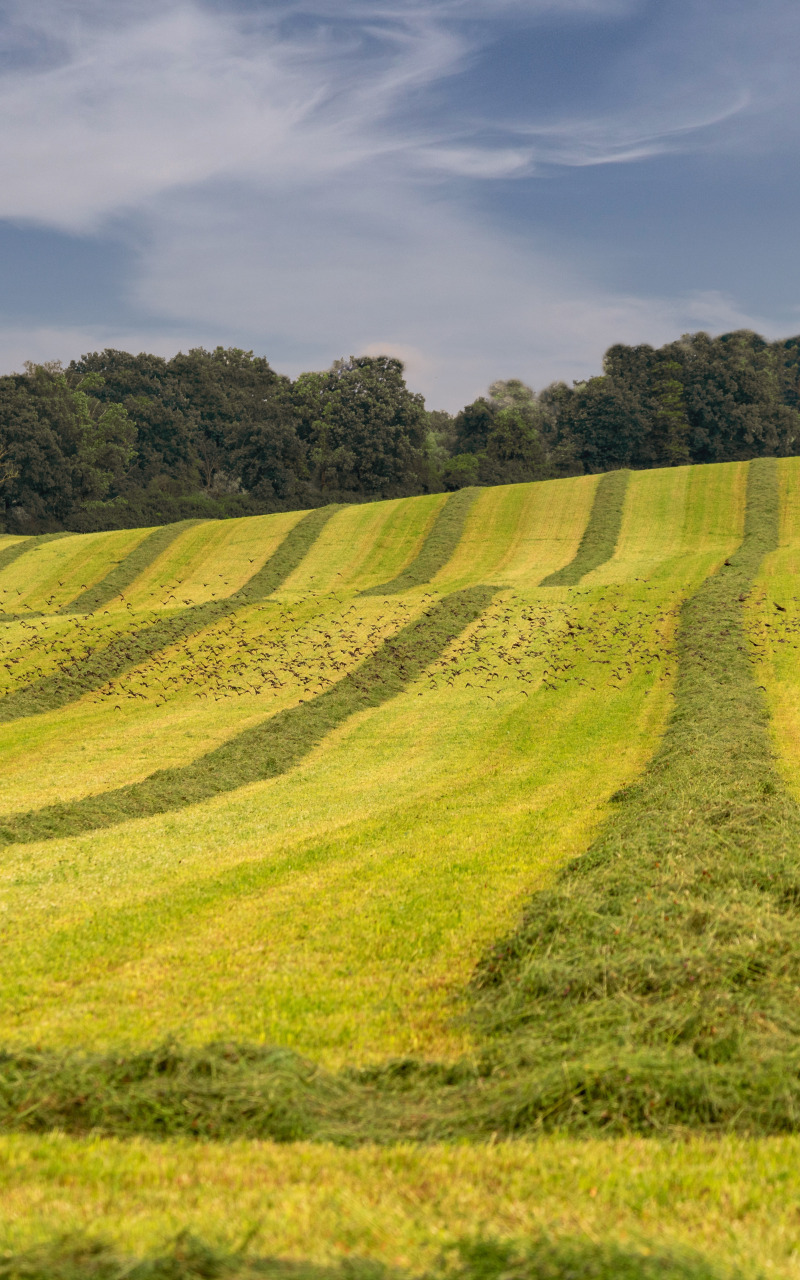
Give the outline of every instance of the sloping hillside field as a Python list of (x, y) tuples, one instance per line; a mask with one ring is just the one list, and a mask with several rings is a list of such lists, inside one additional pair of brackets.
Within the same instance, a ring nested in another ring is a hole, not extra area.
[(355, 1276), (548, 1277), (800, 1275), (800, 589), (800, 458), (605, 475), (243, 519), (98, 534), (0, 538), (0, 1045), (0, 1276)]

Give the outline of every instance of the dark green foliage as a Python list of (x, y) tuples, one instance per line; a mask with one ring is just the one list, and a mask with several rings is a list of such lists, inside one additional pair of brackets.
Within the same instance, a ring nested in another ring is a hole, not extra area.
[(455, 418), (455, 441), (454, 454), (470, 453), (479, 454), (485, 450), (492, 427), (497, 406), (485, 397), (480, 397), (462, 410)]
[(26, 374), (0, 378), (0, 510), (9, 528), (31, 530), (64, 525), (77, 532), (320, 506), (336, 499), (359, 500), (426, 491), (431, 470), (426, 444), (427, 420), (422, 399), (406, 389), (401, 362), (384, 356), (339, 361), (326, 373), (302, 375), (295, 384), (274, 372), (264, 358), (236, 348), (217, 347), (213, 352), (198, 348), (170, 359), (111, 350), (89, 354), (68, 366), (31, 366)]
[(494, 588), (478, 587), (449, 595), (404, 628), (353, 671), (317, 697), (294, 706), (245, 731), (188, 765), (159, 771), (140, 782), (80, 800), (59, 804), (5, 819), (0, 829), (0, 843), (18, 843), (76, 834), (136, 818), (170, 811), (285, 772), (296, 764), (332, 730), (356, 712), (380, 705), (415, 680), (486, 606), (494, 594)]
[[(269, 1277), (273, 1280), (409, 1280), (408, 1274), (369, 1260), (348, 1257), (337, 1265), (325, 1266), (258, 1256), (248, 1241), (234, 1250), (212, 1246), (184, 1232), (163, 1254), (140, 1260), (122, 1256), (100, 1242), (82, 1238), (60, 1239), (21, 1254), (0, 1257), (0, 1280), (228, 1280), (253, 1280), (257, 1277)], [(620, 1245), (571, 1236), (544, 1237), (525, 1243), (482, 1238), (460, 1242), (448, 1249), (436, 1267), (416, 1280), (722, 1280), (734, 1277), (699, 1254), (653, 1246)]]
[(307, 447), (315, 485), (321, 493), (369, 494), (382, 497), (400, 496), (424, 489), (427, 421), (422, 397), (407, 391), (401, 362), (393, 357), (379, 356), (336, 361), (328, 372), (302, 374), (293, 387), (293, 399), (299, 416), (298, 433)]
[(453, 555), (462, 535), (465, 520), (478, 492), (476, 488), (465, 488), (449, 497), (439, 513), (417, 556), (401, 573), (388, 582), (365, 590), (361, 595), (368, 596), (394, 594), (428, 583), (434, 575), (446, 565)]
[(689, 427), (688, 443), (692, 461), (709, 462), (743, 459), (759, 456), (783, 456), (796, 452), (800, 441), (800, 417), (795, 406), (784, 401), (782, 378), (786, 357), (786, 343), (767, 343), (755, 333), (741, 331), (713, 339), (703, 333), (689, 336), (662, 349), (663, 358), (678, 365)]
[(134, 453), (135, 429), (122, 405), (111, 401), (103, 403), (97, 398), (98, 378), (68, 380), (60, 366), (30, 366), (25, 374), (0, 378), (0, 458), (4, 464), (0, 489), (0, 512), (13, 528), (46, 527), (62, 523), (75, 506), (100, 500), (115, 492)]
[(69, 366), (70, 375), (81, 377), (92, 374), (102, 377), (104, 385), (94, 394), (103, 399), (107, 398), (124, 404), (137, 427), (137, 456), (130, 475), (130, 486), (136, 490), (147, 489), (150, 485), (167, 483), (167, 491), (190, 488), (195, 478), (192, 451), (193, 420), (191, 407), (169, 370), (169, 362), (158, 356), (142, 353), (136, 356), (122, 351), (107, 349), (86, 355)]
[(103, 685), (150, 658), (162, 649), (209, 626), (245, 605), (264, 599), (277, 589), (302, 560), (336, 509), (331, 506), (310, 512), (298, 522), (263, 566), (237, 592), (221, 600), (197, 605), (159, 617), (147, 626), (131, 632), (124, 631), (108, 645), (70, 663), (69, 667), (11, 692), (0, 700), (0, 723), (22, 717), (60, 708)]
[(495, 416), (481, 463), (479, 475), (483, 482), (492, 484), (509, 483), (521, 483), (543, 478), (548, 474), (547, 462), (537, 422), (535, 413), (526, 411), (527, 406), (508, 406), (500, 409)]
[(576, 585), (589, 572), (610, 559), (615, 550), (621, 525), (624, 501), (630, 473), (626, 471), (615, 471), (601, 476), (598, 482), (589, 519), (575, 556), (570, 563), (544, 578), (539, 586), (563, 586)]
[(615, 465), (635, 467), (667, 466), (687, 462), (713, 462), (792, 454), (800, 440), (800, 417), (791, 393), (794, 380), (789, 374), (791, 341), (768, 343), (752, 332), (741, 331), (712, 338), (703, 332), (684, 337), (657, 350), (647, 346), (612, 346), (604, 358), (604, 376), (561, 392), (556, 433), (569, 437), (576, 458), (586, 470), (600, 470)]
[(494, 382), (489, 391), (489, 398), (481, 397), (462, 411), (453, 422), (453, 457), (441, 467), (441, 477), (446, 488), (457, 489), (468, 483), (497, 484), (530, 482), (556, 474), (558, 469), (556, 459), (548, 455), (543, 439), (547, 425), (542, 407), (532, 389), (518, 379)]
[(327, 371), (301, 374), (294, 383), (274, 372), (265, 358), (237, 348), (194, 349), (171, 358), (109, 350), (88, 354), (63, 371), (59, 365), (29, 366), (26, 374), (0, 378), (0, 513), (7, 528), (28, 532), (64, 527), (80, 532), (236, 516), (487, 485), (525, 482), (566, 475), (793, 454), (800, 444), (800, 338), (769, 342), (747, 330), (712, 338), (700, 332), (661, 347), (614, 345), (606, 354), (602, 376), (573, 384), (555, 383), (537, 394), (518, 378), (498, 382), (454, 417), (441, 411), (426, 412), (422, 398), (406, 388), (401, 362), (387, 355), (339, 360)]
[(125, 591), (145, 569), (149, 567), (169, 546), (180, 534), (197, 522), (185, 521), (155, 529), (127, 556), (121, 561), (99, 582), (88, 588), (72, 601), (57, 612), (64, 613), (88, 613), (100, 608)]
[(643, 460), (643, 451), (648, 429), (642, 406), (628, 390), (603, 377), (596, 377), (569, 390), (563, 387), (559, 399), (555, 431), (557, 440), (567, 440), (578, 471), (593, 473), (614, 469), (646, 465)]

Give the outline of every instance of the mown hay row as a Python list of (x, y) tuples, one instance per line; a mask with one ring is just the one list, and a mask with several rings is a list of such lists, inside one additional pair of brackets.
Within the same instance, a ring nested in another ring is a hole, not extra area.
[(543, 579), (539, 586), (570, 586), (578, 584), (584, 576), (610, 559), (614, 552), (622, 523), (624, 501), (630, 475), (630, 471), (615, 471), (601, 475), (597, 484), (594, 500), (588, 522), (575, 556), (571, 562)]
[(266, 563), (235, 593), (222, 599), (192, 606), (157, 619), (146, 626), (126, 632), (99, 651), (91, 651), (54, 673), (20, 688), (0, 699), (0, 723), (61, 708), (137, 666), (168, 646), (197, 632), (231, 614), (244, 605), (256, 603), (274, 592), (299, 563), (336, 508), (328, 507), (311, 512), (292, 528)]
[(98, 582), (82, 591), (76, 598), (59, 609), (58, 613), (90, 613), (102, 607), (121, 594), (187, 529), (202, 522), (196, 520), (188, 520), (155, 528), (125, 557), (118, 563)]
[(465, 488), (451, 495), (442, 508), (415, 559), (391, 581), (365, 589), (360, 595), (368, 596), (396, 594), (428, 583), (449, 561), (459, 543), (467, 516), (479, 491), (474, 488)]
[(498, 946), (482, 964), (474, 982), (484, 1031), (504, 1043), (520, 1074), (519, 1085), (496, 1102), (498, 1123), (506, 1130), (540, 1125), (647, 1129), (667, 1125), (739, 1125), (763, 1131), (793, 1129), (800, 1119), (800, 998), (800, 809), (782, 784), (771, 749), (765, 703), (754, 679), (743, 627), (743, 605), (764, 556), (778, 544), (776, 463), (762, 460), (750, 464), (745, 538), (739, 550), (684, 604), (680, 624), (675, 709), (660, 750), (639, 782), (618, 794), (616, 814), (586, 854), (563, 871), (555, 888), (532, 901), (519, 932)]
[(136, 818), (175, 810), (230, 790), (286, 772), (338, 725), (361, 709), (379, 706), (418, 677), (489, 603), (495, 591), (492, 587), (477, 587), (446, 597), (402, 630), (351, 674), (317, 697), (287, 709), (249, 729), (184, 767), (158, 771), (143, 781), (113, 791), (7, 818), (0, 829), (0, 842), (11, 844), (81, 833)]

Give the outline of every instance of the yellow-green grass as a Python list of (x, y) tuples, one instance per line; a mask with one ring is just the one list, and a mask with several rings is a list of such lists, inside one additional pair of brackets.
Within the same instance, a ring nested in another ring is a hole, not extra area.
[(47, 541), (33, 548), (7, 566), (0, 574), (0, 609), (7, 612), (33, 611), (52, 612), (66, 605), (86, 587), (93, 585), (103, 578), (115, 564), (139, 545), (151, 530), (137, 529), (77, 535)]
[[(5, 776), (0, 797), (2, 812), (82, 795), (145, 776), (153, 768), (184, 762), (264, 715), (290, 704), (304, 693), (302, 679), (292, 678), (283, 688), (251, 693), (247, 683), (263, 660), (247, 654), (244, 667), (224, 675), (235, 654), (227, 623), (203, 631), (196, 640), (165, 651), (163, 657), (102, 689), (71, 708), (16, 724), (0, 741)], [(711, 552), (730, 545), (732, 508), (736, 528), (741, 517), (743, 466), (642, 472), (632, 478), (622, 543), (606, 576), (635, 578), (659, 567), (674, 570), (674, 559), (700, 547)], [(452, 567), (453, 579), (439, 574), (442, 587), (460, 586), (468, 572), (474, 581), (498, 566), (480, 557), (479, 527), (487, 527), (482, 545), (500, 550), (504, 568), (516, 581), (537, 578), (575, 550), (588, 510), (594, 478), (589, 481), (508, 486), (484, 491), (478, 501), (478, 524), (473, 516)], [(320, 677), (326, 668), (325, 656), (340, 662), (341, 612), (335, 607), (329, 618), (321, 618), (316, 634), (300, 633), (292, 647), (307, 676)], [(250, 550), (242, 526), (252, 523), (263, 529), (263, 520), (214, 522), (189, 531), (180, 541), (204, 545), (229, 524), (236, 527), (227, 544)], [(370, 507), (349, 508), (332, 522), (358, 514), (369, 537), (375, 537), (376, 516)], [(205, 691), (198, 690), (199, 654), (215, 648), (212, 676), (203, 655)], [(711, 562), (695, 557), (695, 575), (682, 573), (687, 588), (707, 571)], [(360, 600), (357, 609), (362, 638), (368, 615), (378, 611)], [(652, 537), (648, 514), (656, 512), (664, 546)], [(341, 549), (338, 537), (316, 561), (317, 567)], [(322, 646), (334, 651), (309, 663), (301, 654), (305, 644), (312, 659)], [(396, 511), (398, 503), (375, 504), (385, 525), (387, 508)], [(249, 628), (254, 643), (262, 615), (254, 615)], [(350, 530), (346, 545), (357, 544), (355, 529)], [(154, 715), (151, 702), (168, 703)], [(325, 646), (325, 632), (333, 633), (334, 644)], [(396, 607), (389, 628), (400, 621)], [(229, 709), (219, 703), (226, 698), (235, 702)], [(392, 565), (383, 561), (381, 572), (391, 572)], [(385, 624), (377, 630), (381, 638), (389, 632)], [(296, 627), (300, 619), (290, 618), (287, 626)], [(325, 679), (334, 674), (328, 662)], [(340, 669), (352, 668), (352, 657)]]
[(796, 1278), (800, 1275), (800, 1138), (750, 1140), (733, 1137), (672, 1142), (653, 1139), (585, 1140), (553, 1139), (485, 1145), (365, 1147), (350, 1151), (315, 1143), (286, 1146), (240, 1141), (223, 1144), (16, 1136), (0, 1137), (0, 1247), (18, 1251), (60, 1233), (98, 1237), (133, 1255), (158, 1251), (185, 1228), (213, 1243), (236, 1244), (252, 1231), (254, 1254), (329, 1264), (362, 1257), (419, 1274), (437, 1263), (443, 1250), (465, 1236), (520, 1240), (540, 1234), (694, 1250), (750, 1275)]
[[(0, 971), (0, 1044), (82, 1047), (149, 1045), (171, 1034), (195, 1044), (219, 1038), (284, 1044), (331, 1068), (412, 1055), (444, 1059), (478, 1051), (462, 1018), (462, 993), (480, 955), (515, 924), (521, 906), (567, 859), (583, 851), (609, 811), (608, 798), (644, 769), (671, 710), (671, 637), (681, 601), (736, 548), (742, 534), (746, 467), (733, 465), (632, 474), (616, 553), (576, 588), (535, 586), (574, 555), (589, 512), (595, 479), (487, 490), (478, 496), (455, 554), (432, 585), (386, 601), (353, 594), (393, 576), (414, 559), (443, 502), (441, 496), (348, 508), (334, 516), (303, 563), (270, 601), (235, 614), (67, 708), (0, 726), (0, 813), (96, 792), (185, 761), (341, 676), (436, 595), (481, 580), (504, 586), (487, 612), (422, 677), (389, 703), (351, 717), (290, 773), (185, 809), (78, 837), (4, 849), (0, 873), (4, 958)], [(422, 1272), (452, 1240), (479, 1233), (517, 1240), (536, 1232), (690, 1247), (751, 1272), (800, 1276), (798, 1139), (693, 1141), (579, 1140), (346, 1150), (322, 1145), (210, 1144), (6, 1135), (0, 1139), (0, 1247), (19, 1249), (64, 1231), (86, 1231), (134, 1254), (156, 1250), (182, 1229), (229, 1244), (257, 1225), (254, 1252), (325, 1263), (356, 1255)], [(228, 595), (259, 565), (238, 563), (278, 529), (267, 516), (258, 531), (242, 520), (226, 541), (215, 521), (181, 536), (177, 557), (137, 587), (137, 612), (81, 620), (50, 619), (3, 628), (0, 664), (14, 654), (9, 682), (59, 659), (34, 637), (87, 646), (105, 627), (134, 627), (180, 583), (188, 599), (217, 563)], [(800, 683), (794, 676), (800, 602), (793, 600), (800, 549), (800, 459), (781, 462), (784, 546), (767, 562), (751, 616), (754, 637), (770, 639), (769, 694), (786, 770), (800, 781), (800, 732), (794, 765), (789, 747), (791, 695), (800, 727)], [(251, 690), (262, 656), (245, 653), (251, 640), (267, 649), (282, 686)]]
[(67, 667), (91, 651), (100, 651), (114, 639), (127, 634), (146, 623), (150, 616), (134, 615), (119, 611), (113, 615), (104, 610), (96, 615), (49, 615), (5, 623), (0, 628), (0, 696), (25, 686), (39, 677)]
[[(170, 648), (159, 658), (65, 710), (18, 723), (0, 736), (0, 759), (4, 766), (0, 813), (82, 795), (145, 776), (151, 769), (188, 761), (203, 751), (206, 725), (208, 747), (303, 695), (303, 683), (293, 677), (283, 689), (246, 693), (247, 670), (221, 682), (205, 677), (207, 698), (199, 693), (196, 655), (222, 643), (213, 660), (216, 672), (232, 660), (227, 623), (202, 631), (195, 642)], [(452, 567), (452, 576), (438, 575), (436, 587), (445, 590), (487, 578), (497, 569), (516, 583), (530, 586), (573, 554), (589, 512), (596, 478), (486, 489), (477, 500), (478, 518), (471, 517)], [(415, 547), (441, 506), (415, 500), (347, 508), (334, 517), (302, 567), (307, 582), (325, 573), (335, 583), (334, 565), (344, 563), (357, 547), (362, 559), (377, 542), (385, 548), (376, 568), (379, 578), (397, 571), (406, 561), (397, 559), (398, 548)], [(341, 609), (333, 603), (328, 621), (321, 618), (317, 635), (300, 634), (294, 648), (307, 646), (312, 659), (324, 647), (331, 651), (307, 666), (307, 675), (332, 674), (330, 660), (341, 662)], [(221, 530), (235, 526), (227, 544), (250, 551), (242, 526), (265, 527), (263, 518), (253, 521), (208, 522), (178, 538), (184, 560), (189, 546), (218, 546)], [(360, 620), (361, 636), (370, 619), (389, 613), (391, 621), (376, 629), (381, 638), (399, 623), (400, 610), (362, 601), (346, 610)], [(304, 586), (297, 573), (287, 587), (291, 598)], [(219, 704), (224, 695), (235, 701), (227, 716)], [(166, 700), (168, 704), (153, 718), (149, 705)], [(88, 709), (87, 703), (104, 705), (109, 715)], [(263, 616), (254, 614), (253, 639)], [(341, 666), (341, 672), (354, 666), (352, 658)], [(150, 583), (139, 583), (141, 591), (150, 592)], [(194, 589), (185, 579), (181, 592)], [(36, 661), (42, 662), (42, 648), (37, 648)], [(723, 488), (717, 480), (715, 498)]]
[(175, 608), (224, 598), (233, 594), (261, 567), (305, 513), (295, 511), (272, 515), (203, 522), (188, 528), (144, 571), (125, 594), (125, 601), (135, 609)]
[(432, 581), (439, 590), (452, 590), (479, 582), (488, 582), (528, 589), (535, 587), (543, 577), (570, 561), (575, 554), (588, 518), (598, 477), (581, 477), (564, 481), (551, 481), (533, 485), (511, 485), (486, 488), (480, 492), (467, 517), (463, 534), (455, 554)]
[(747, 470), (747, 463), (730, 463), (713, 466), (696, 466), (634, 472), (629, 476), (619, 540), (612, 558), (586, 576), (583, 586), (640, 581), (657, 582), (671, 580), (684, 560), (694, 558), (701, 575), (689, 573), (683, 580), (695, 587), (708, 572), (713, 572), (738, 542), (743, 531)]
[[(636, 670), (619, 693), (607, 677), (601, 709), (587, 678), (603, 689), (603, 667), (586, 664), (585, 683), (523, 693), (515, 682), (503, 692), (465, 687), (423, 680), (379, 710), (356, 715), (291, 773), (163, 818), (144, 820), (85, 837), (5, 850), (2, 880), (6, 935), (0, 1039), (93, 1045), (123, 1041), (145, 1043), (168, 1031), (198, 1043), (221, 1036), (287, 1044), (327, 1063), (374, 1060), (401, 1053), (456, 1054), (467, 1048), (465, 1033), (452, 1024), (454, 1001), (482, 950), (511, 923), (518, 905), (561, 861), (584, 847), (608, 796), (641, 768), (663, 723), (669, 697), (657, 663)], [(504, 621), (500, 614), (474, 658), (489, 657)], [(647, 638), (670, 624), (662, 611), (648, 617)]]
[(791, 790), (800, 799), (800, 662), (797, 655), (800, 642), (800, 458), (787, 458), (779, 462), (781, 509), (780, 547), (766, 558), (746, 610), (753, 655), (757, 665), (757, 679), (765, 691), (769, 708), (772, 732), (779, 766)]
[(184, 764), (255, 723), (324, 689), (355, 667), (422, 608), (419, 599), (411, 606), (365, 599), (354, 612), (348, 604), (310, 602), (289, 609), (273, 603), (243, 609), (181, 643), (167, 647), (148, 662), (64, 708), (11, 722), (0, 733), (0, 813), (10, 813), (79, 797), (141, 779), (155, 769)]
[[(0, 1039), (89, 1046), (149, 1042), (171, 1032), (195, 1043), (223, 1037), (287, 1044), (331, 1066), (411, 1053), (447, 1058), (471, 1049), (457, 1001), (481, 952), (513, 924), (521, 903), (567, 859), (586, 847), (612, 794), (637, 774), (653, 751), (669, 709), (669, 645), (679, 602), (736, 546), (741, 534), (743, 469), (734, 467), (685, 471), (677, 489), (669, 473), (647, 473), (651, 497), (635, 502), (615, 571), (619, 584), (508, 591), (422, 678), (384, 706), (351, 717), (292, 772), (187, 809), (78, 837), (5, 850), (0, 880), (7, 927), (0, 1004)], [(186, 762), (239, 729), (335, 679), (430, 598), (424, 588), (392, 600), (320, 597), (307, 581), (288, 587), (289, 599), (242, 612), (243, 632), (232, 642), (233, 618), (69, 708), (2, 726), (3, 812), (99, 791), (167, 765)], [(496, 520), (506, 528), (505, 570), (530, 583), (566, 558), (566, 535), (551, 561), (517, 531), (538, 502), (541, 522), (549, 520), (547, 486), (514, 487), (497, 493)], [(294, 647), (293, 674), (278, 691), (240, 692), (253, 663), (235, 663), (238, 640), (265, 627)], [(649, 508), (660, 492), (673, 531), (666, 562), (649, 539)], [(198, 651), (213, 651), (219, 687), (211, 701), (207, 670), (198, 689), (193, 673)], [(386, 556), (376, 576), (397, 571), (406, 561)], [(335, 563), (335, 545), (322, 554), (316, 545), (317, 567)], [(650, 582), (635, 582), (645, 564), (657, 571)], [(559, 528), (575, 505), (560, 499)], [(426, 508), (414, 499), (418, 530)], [(398, 504), (381, 504), (397, 520)], [(367, 524), (370, 508), (353, 509)]]
[(359, 591), (391, 579), (414, 560), (447, 499), (447, 495), (440, 494), (345, 507), (335, 514), (299, 566), (280, 588), (280, 594), (286, 598), (303, 597), (313, 592), (327, 593), (343, 589)]

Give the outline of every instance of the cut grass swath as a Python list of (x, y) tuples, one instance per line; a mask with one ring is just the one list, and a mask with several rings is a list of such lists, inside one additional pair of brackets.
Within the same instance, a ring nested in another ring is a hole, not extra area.
[(146, 568), (171, 545), (174, 540), (187, 529), (199, 524), (200, 520), (187, 520), (156, 528), (149, 534), (119, 563), (100, 581), (89, 587), (73, 600), (57, 611), (62, 614), (79, 613), (90, 613), (100, 608), (125, 591)]
[(110, 792), (8, 818), (0, 829), (0, 843), (11, 844), (71, 835), (183, 807), (256, 781), (280, 775), (299, 761), (334, 728), (359, 710), (379, 706), (416, 679), (490, 602), (496, 590), (490, 587), (475, 587), (446, 597), (382, 645), (381, 649), (326, 692), (288, 709), (245, 731), (187, 766), (159, 771), (143, 781)]
[[(411, 1280), (412, 1273), (366, 1258), (349, 1258), (337, 1264), (324, 1265), (260, 1255), (248, 1242), (234, 1250), (215, 1245), (183, 1232), (164, 1251), (145, 1257), (131, 1257), (89, 1237), (56, 1240), (21, 1253), (0, 1255), (0, 1280), (232, 1280), (396, 1280)], [(577, 1236), (545, 1237), (525, 1242), (478, 1237), (454, 1242), (435, 1266), (415, 1275), (415, 1280), (694, 1280), (734, 1280), (737, 1273), (721, 1268), (699, 1253), (667, 1249), (658, 1244), (624, 1245)]]
[(584, 576), (610, 559), (614, 552), (621, 527), (624, 501), (630, 475), (629, 470), (604, 473), (599, 478), (589, 519), (577, 551), (571, 562), (543, 579), (539, 586), (570, 586), (578, 584)]
[[(223, 1050), (176, 1050), (172, 1058), (181, 1099), (189, 1098), (187, 1075), (217, 1082), (193, 1113), (198, 1132), (284, 1135), (286, 1124), (299, 1135), (349, 1142), (512, 1133), (551, 1128), (645, 1132), (678, 1126), (770, 1133), (796, 1130), (800, 1116), (800, 1000), (800, 813), (776, 774), (763, 701), (753, 679), (742, 627), (742, 604), (765, 553), (777, 542), (776, 465), (762, 460), (750, 465), (745, 536), (740, 548), (685, 604), (681, 613), (675, 710), (662, 746), (641, 780), (618, 795), (615, 815), (591, 848), (530, 904), (521, 929), (489, 954), (475, 977), (476, 1022), (487, 1038), (480, 1061), (452, 1066), (407, 1061), (331, 1077), (287, 1056), (278, 1069), (255, 1050), (236, 1049), (228, 1077), (218, 1064)], [(54, 1054), (42, 1100), (74, 1099), (72, 1056)], [(127, 1058), (116, 1107), (125, 1114), (124, 1132), (141, 1116), (142, 1132), (154, 1131), (128, 1090), (132, 1059)], [(282, 1080), (287, 1104), (278, 1124), (272, 1101)], [(185, 1122), (161, 1114), (164, 1131), (186, 1132)], [(3, 1071), (13, 1075), (22, 1059), (9, 1056)], [(212, 1055), (202, 1068), (194, 1053)], [(116, 1132), (111, 1114), (101, 1124)], [(21, 820), (38, 824), (41, 813)]]
[[(17, 559), (47, 542), (70, 536), (66, 531), (54, 533), (27, 537), (0, 550), (0, 572), (16, 561)], [(16, 613), (0, 613), (0, 622), (7, 621), (13, 621), (23, 615)]]
[(780, 780), (771, 749), (766, 709), (746, 651), (742, 606), (764, 556), (778, 544), (777, 471), (773, 459), (750, 463), (745, 538), (740, 548), (684, 605), (681, 616), (675, 708), (662, 745), (640, 782), (618, 794), (616, 815), (586, 854), (563, 871), (556, 887), (533, 900), (518, 933), (498, 946), (481, 966), (474, 982), (484, 1031), (505, 1041), (520, 1082), (493, 1105), (502, 1130), (565, 1126), (652, 1129), (668, 1125), (737, 1126), (763, 1132), (795, 1129), (800, 1119), (800, 919), (800, 811)]
[(478, 494), (478, 488), (463, 488), (450, 496), (437, 517), (417, 556), (401, 573), (388, 582), (368, 588), (359, 594), (366, 596), (396, 594), (427, 583), (445, 566), (452, 556), (460, 540), (468, 513)]
[(0, 722), (61, 708), (145, 661), (164, 648), (216, 622), (245, 605), (264, 599), (277, 589), (298, 564), (337, 508), (331, 506), (312, 511), (293, 527), (270, 558), (238, 591), (223, 599), (193, 606), (158, 619), (147, 626), (124, 634), (99, 652), (92, 652), (55, 674), (42, 678), (0, 699)]
[(38, 535), (24, 538), (0, 550), (0, 572), (18, 558), (46, 542), (65, 537), (70, 536), (66, 531), (48, 534)]

